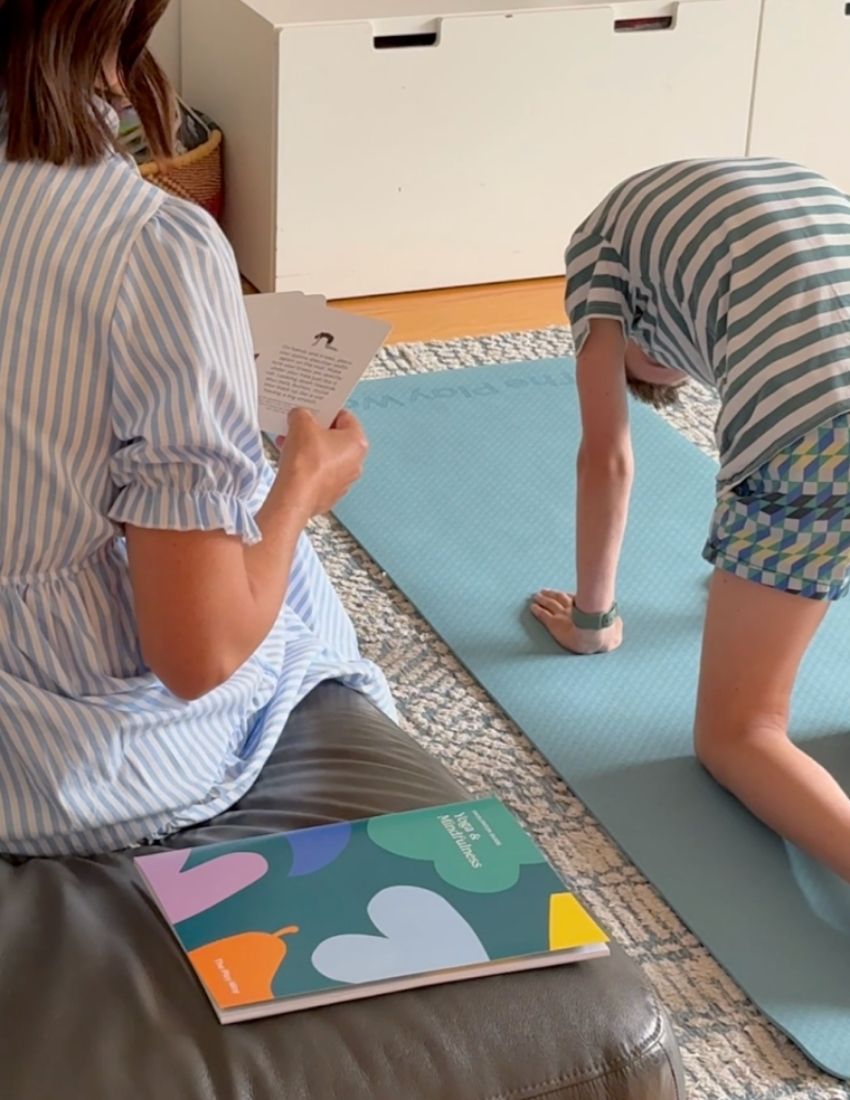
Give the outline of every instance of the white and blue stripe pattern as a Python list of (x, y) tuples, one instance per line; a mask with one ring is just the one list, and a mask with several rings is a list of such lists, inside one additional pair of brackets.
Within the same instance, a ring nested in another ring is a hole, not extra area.
[(717, 389), (722, 403), (716, 437), (721, 458), (720, 484), (727, 488), (743, 480), (782, 448), (850, 408), (850, 198), (815, 172), (780, 160), (759, 159), (682, 161), (649, 170), (620, 184), (578, 229), (567, 252), (567, 309), (579, 349), (593, 317), (616, 317), (650, 356)]
[(0, 619), (0, 851), (24, 855), (83, 853), (132, 845), (211, 817), (234, 803), (254, 782), (293, 707), (320, 681), (333, 677), (365, 693), (391, 715), (394, 707), (381, 672), (359, 655), (354, 631), (306, 537), (298, 547), (285, 606), (269, 638), (227, 684), (194, 704), (176, 700), (144, 666), (137, 641), (121, 523), (178, 530), (224, 529), (250, 542), (260, 536), (253, 519), (273, 476), (262, 454), (252, 350), (235, 262), (222, 233), (203, 211), (165, 195), (143, 181), (131, 166), (117, 155), (90, 169), (7, 162), (0, 134)]

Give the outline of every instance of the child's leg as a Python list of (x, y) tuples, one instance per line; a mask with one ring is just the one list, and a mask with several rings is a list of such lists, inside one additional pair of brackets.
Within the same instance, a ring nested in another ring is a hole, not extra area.
[(850, 798), (823, 768), (789, 740), (787, 728), (791, 696), (800, 662), (826, 611), (828, 603), (784, 592), (718, 570), (713, 577), (706, 620), (695, 732), (696, 755), (712, 775), (776, 832), (829, 867), (850, 883)]

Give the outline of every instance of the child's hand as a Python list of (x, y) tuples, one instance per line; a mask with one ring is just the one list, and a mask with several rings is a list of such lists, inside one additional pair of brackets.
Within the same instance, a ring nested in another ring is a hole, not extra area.
[(589, 630), (577, 628), (572, 621), (572, 612), (574, 597), (570, 594), (549, 590), (542, 590), (532, 599), (531, 612), (548, 630), (558, 644), (570, 652), (579, 655), (594, 655), (616, 650), (623, 643), (623, 621), (618, 617), (612, 625), (602, 630)]

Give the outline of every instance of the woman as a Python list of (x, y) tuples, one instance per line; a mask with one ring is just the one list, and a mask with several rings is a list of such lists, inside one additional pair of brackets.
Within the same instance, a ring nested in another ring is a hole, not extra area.
[(388, 687), (378, 670), (360, 657), (351, 625), (303, 533), (310, 518), (331, 508), (359, 476), (367, 445), (359, 424), (346, 412), (326, 431), (304, 411), (293, 414), (277, 477), (264, 461), (257, 423), (253, 355), (233, 254), (219, 229), (202, 210), (166, 195), (143, 181), (115, 144), (116, 118), (103, 97), (109, 87), (134, 103), (155, 156), (167, 159), (172, 147), (173, 95), (145, 46), (168, 0), (0, 0), (0, 515), (0, 851), (29, 856), (93, 851), (135, 845), (211, 817), (235, 803), (256, 779), (294, 706), (324, 680), (338, 679), (393, 715)]

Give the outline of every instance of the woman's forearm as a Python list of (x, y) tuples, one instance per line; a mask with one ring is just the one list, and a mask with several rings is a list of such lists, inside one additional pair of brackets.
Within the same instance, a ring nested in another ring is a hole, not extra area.
[[(262, 533), (262, 541), (244, 549), (244, 556), (247, 584), (255, 603), (255, 619), (264, 620), (267, 634), (279, 614), (287, 592), (291, 568), (298, 541), (310, 518), (310, 511), (298, 493), (284, 491), (279, 482), (274, 485), (256, 518), (257, 525)], [(260, 625), (261, 640), (264, 635)]]
[(633, 479), (633, 460), (631, 449), (594, 459), (582, 449), (578, 459), (577, 556), (577, 579), (576, 606), (583, 611), (592, 614), (607, 612), (615, 602), (617, 572), (626, 526), (630, 493)]

